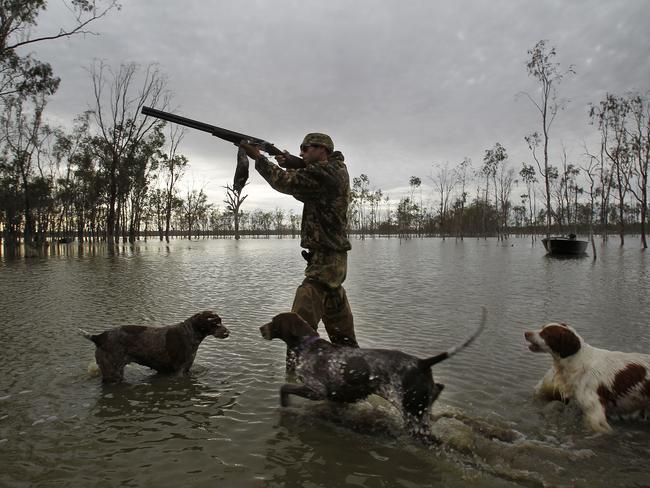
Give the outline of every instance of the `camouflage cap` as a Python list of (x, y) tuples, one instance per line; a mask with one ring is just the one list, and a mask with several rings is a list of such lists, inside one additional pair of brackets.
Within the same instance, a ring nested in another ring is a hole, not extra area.
[(308, 133), (304, 138), (301, 145), (317, 145), (325, 147), (331, 154), (334, 150), (333, 140), (328, 135), (321, 133)]

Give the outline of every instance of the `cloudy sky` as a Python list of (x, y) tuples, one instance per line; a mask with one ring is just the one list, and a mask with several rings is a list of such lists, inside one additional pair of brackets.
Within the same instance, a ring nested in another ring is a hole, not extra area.
[[(596, 144), (595, 132), (587, 117), (588, 103), (600, 101), (606, 92), (623, 93), (628, 90), (650, 91), (650, 11), (646, 0), (571, 1), (539, 0), (456, 0), (452, 1), (290, 0), (122, 0), (122, 9), (92, 25), (97, 36), (78, 37), (28, 46), (39, 59), (50, 62), (62, 83), (49, 105), (48, 116), (52, 122), (69, 125), (74, 116), (90, 106), (92, 93), (88, 67), (98, 58), (116, 68), (123, 62), (159, 63), (174, 96), (172, 104), (179, 114), (267, 139), (295, 153), (305, 133), (315, 131), (330, 133), (337, 148), (344, 153), (351, 177), (366, 173), (372, 185), (396, 199), (407, 190), (410, 176), (419, 176), (426, 185), (439, 164), (454, 166), (468, 156), (478, 168), (486, 150), (499, 141), (509, 153), (509, 164), (518, 170), (522, 161), (532, 162), (523, 136), (541, 127), (539, 113), (520, 92), (536, 95), (536, 83), (526, 73), (527, 52), (542, 38), (557, 49), (557, 60), (564, 68), (574, 64), (576, 74), (565, 79), (559, 88), (561, 96), (570, 100), (551, 130), (554, 158), (563, 143), (573, 161), (580, 163), (583, 141)], [(223, 200), (223, 186), (231, 180), (236, 157), (235, 146), (197, 131), (188, 132), (180, 150), (191, 162), (183, 187), (203, 188), (215, 204)], [(274, 193), (253, 170), (246, 208), (301, 208), (289, 197)], [(49, 34), (70, 23), (70, 14), (61, 0), (51, 0), (33, 35)]]

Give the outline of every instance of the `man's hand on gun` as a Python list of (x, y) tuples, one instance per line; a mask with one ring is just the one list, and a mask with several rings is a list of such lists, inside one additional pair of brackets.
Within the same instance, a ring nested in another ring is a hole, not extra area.
[[(256, 160), (261, 154), (259, 148), (256, 146), (242, 141), (239, 146), (245, 150), (247, 155), (252, 159)], [(287, 156), (291, 155), (287, 151), (283, 151), (283, 154), (275, 156), (275, 159), (279, 165), (284, 168), (287, 161)]]
[(239, 147), (243, 148), (245, 150), (247, 155), (252, 159), (257, 160), (257, 158), (259, 158), (261, 154), (259, 148), (254, 145), (247, 143), (242, 141), (241, 143), (240, 141)]
[(287, 151), (283, 151), (283, 153), (284, 154), (275, 156), (275, 160), (276, 160), (279, 166), (284, 168), (287, 162), (287, 157), (289, 156), (289, 152)]

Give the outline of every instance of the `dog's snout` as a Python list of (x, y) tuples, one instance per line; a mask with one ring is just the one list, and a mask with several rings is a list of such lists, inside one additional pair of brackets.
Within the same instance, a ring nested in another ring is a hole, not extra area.
[(225, 338), (229, 337), (230, 333), (228, 329), (227, 328), (220, 325), (219, 325), (213, 335), (217, 338), (221, 338), (225, 339)]
[(529, 331), (525, 331), (524, 333), (525, 339), (530, 341), (531, 340), (533, 336), (533, 332)]
[(263, 338), (267, 340), (271, 340), (272, 339), (271, 328), (272, 323), (268, 323), (263, 325), (259, 328), (261, 334)]

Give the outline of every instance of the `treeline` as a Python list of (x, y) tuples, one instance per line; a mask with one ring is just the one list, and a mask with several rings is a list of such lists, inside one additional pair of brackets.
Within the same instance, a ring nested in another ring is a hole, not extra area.
[(477, 235), (506, 237), (511, 233), (567, 233), (572, 232), (601, 233), (604, 239), (615, 229), (623, 246), (626, 232), (640, 233), (643, 249), (647, 248), (646, 233), (648, 202), (648, 165), (650, 158), (650, 98), (648, 93), (607, 94), (603, 99), (587, 107), (588, 121), (601, 137), (597, 148), (582, 147), (582, 157), (571, 160), (566, 147), (554, 148), (559, 155), (554, 163), (550, 156), (552, 124), (567, 102), (558, 97), (558, 87), (564, 77), (576, 73), (572, 65), (565, 70), (555, 61), (556, 51), (541, 40), (528, 53), (527, 71), (539, 87), (535, 97), (525, 92), (521, 93), (539, 113), (541, 128), (523, 137), (530, 151), (531, 162), (522, 162), (518, 168), (509, 162), (506, 148), (499, 143), (485, 150), (482, 161), (475, 166), (467, 156), (453, 168), (440, 164), (428, 177), (433, 197), (425, 201), (421, 193), (422, 179), (414, 176), (409, 179), (410, 193), (395, 202), (381, 190), (372, 188), (367, 174), (353, 179), (354, 204), (350, 217), (357, 233), (387, 233), (453, 236)]
[[(226, 185), (222, 205), (209, 201), (203, 189), (178, 188), (190, 161), (179, 150), (184, 134), (182, 129), (139, 114), (143, 105), (165, 110), (172, 104), (166, 78), (154, 65), (143, 67), (131, 63), (113, 67), (97, 61), (90, 67), (88, 83), (93, 95), (89, 110), (80, 113), (68, 129), (49, 125), (45, 118), (48, 99), (60, 85), (49, 64), (18, 53), (23, 45), (35, 42), (57, 42), (53, 38), (83, 33), (87, 26), (117, 7), (114, 2), (104, 3), (102, 9), (93, 1), (72, 2), (75, 24), (57, 35), (31, 40), (29, 35), (46, 3), (39, 0), (0, 3), (0, 184), (0, 236), (4, 245), (37, 248), (50, 240), (132, 242), (149, 235), (168, 240), (172, 237), (296, 234), (300, 232), (300, 217), (279, 209), (246, 211), (241, 207), (247, 196)], [(610, 94), (588, 108), (588, 121), (600, 135), (600, 147), (584, 149), (581, 159), (571, 161), (565, 148), (555, 148), (560, 155), (556, 162), (549, 157), (552, 123), (563, 107), (556, 91), (564, 76), (574, 73), (572, 66), (565, 71), (554, 61), (555, 51), (540, 40), (529, 52), (528, 73), (540, 86), (536, 97), (522, 93), (540, 113), (540, 129), (524, 136), (532, 158), (516, 167), (510, 163), (506, 148), (499, 143), (486, 150), (479, 165), (466, 156), (456, 166), (440, 165), (423, 181), (421, 177), (410, 177), (408, 194), (395, 198), (372, 186), (366, 174), (353, 178), (349, 221), (352, 234), (471, 236), (495, 235), (504, 238), (513, 233), (600, 232), (606, 236), (615, 225), (623, 245), (626, 230), (639, 232), (646, 248), (647, 194), (647, 170), (650, 151), (650, 103), (647, 93)]]
[[(353, 232), (360, 234), (410, 234), (434, 236), (494, 236), (505, 238), (512, 234), (583, 233), (601, 234), (604, 240), (612, 233), (618, 234), (622, 246), (626, 232), (641, 235), (644, 249), (647, 219), (647, 172), (650, 149), (650, 98), (635, 94), (624, 96), (607, 95), (606, 99), (590, 108), (590, 118), (601, 133), (601, 144), (594, 155), (586, 147), (581, 161), (569, 161), (564, 150), (559, 167), (548, 165), (550, 224), (545, 199), (544, 182), (534, 165), (522, 163), (518, 169), (510, 165), (505, 147), (498, 143), (486, 150), (482, 163), (474, 167), (470, 158), (465, 158), (455, 168), (440, 164), (428, 177), (428, 189), (424, 193), (422, 179), (416, 176), (410, 177), (408, 194), (395, 201), (383, 190), (374, 188), (365, 173), (353, 179), (353, 202), (349, 217)], [(623, 120), (613, 110), (623, 111), (627, 117)], [(618, 124), (615, 133), (610, 126), (614, 121)]]

